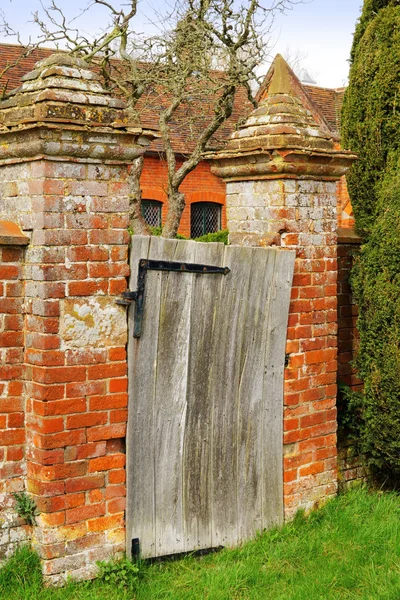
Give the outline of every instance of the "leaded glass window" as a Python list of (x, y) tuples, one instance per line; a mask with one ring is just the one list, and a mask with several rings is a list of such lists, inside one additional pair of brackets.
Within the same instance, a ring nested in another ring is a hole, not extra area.
[(196, 238), (209, 233), (213, 233), (219, 231), (221, 228), (221, 205), (216, 203), (204, 202), (191, 203), (191, 238)]
[(142, 214), (146, 222), (149, 226), (156, 227), (160, 227), (162, 223), (161, 219), (162, 211), (162, 202), (154, 200), (142, 200), (141, 204), (142, 210)]

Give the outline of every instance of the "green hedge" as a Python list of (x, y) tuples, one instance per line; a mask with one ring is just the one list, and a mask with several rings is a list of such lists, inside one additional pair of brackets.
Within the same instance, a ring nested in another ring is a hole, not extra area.
[(394, 480), (400, 475), (400, 0), (365, 0), (362, 14), (356, 29), (351, 58), (350, 82), (346, 92), (342, 116), (342, 140), (344, 146), (358, 153), (359, 159), (348, 176), (348, 184), (358, 231), (363, 235), (364, 243), (356, 260), (352, 275), (352, 287), (359, 310), (358, 328), (360, 333), (360, 343), (355, 363), (364, 388), (362, 393), (348, 395), (346, 421), (371, 465)]
[(387, 5), (387, 2), (374, 2), (366, 2), (357, 30), (352, 52), (353, 60), (350, 73), (350, 83), (345, 95), (342, 117), (342, 142), (344, 147), (358, 153), (359, 159), (351, 169), (347, 179), (358, 231), (367, 238), (376, 217), (377, 189), (385, 170), (388, 154), (400, 144), (400, 6), (397, 0), (382, 8), (376, 16), (370, 5), (374, 4), (376, 9), (380, 4)]
[(364, 384), (363, 394), (351, 396), (350, 407), (352, 428), (360, 442), (361, 450), (367, 454), (372, 465), (397, 476), (400, 474), (400, 154), (399, 161), (393, 160), (394, 164), (383, 180), (378, 195), (378, 216), (367, 243), (363, 245), (352, 275), (352, 285), (354, 294), (360, 313), (358, 324), (360, 335), (360, 345), (356, 360), (357, 369)]

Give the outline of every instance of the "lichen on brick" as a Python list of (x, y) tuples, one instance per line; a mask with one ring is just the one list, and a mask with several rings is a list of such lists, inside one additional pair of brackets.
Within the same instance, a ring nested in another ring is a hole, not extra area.
[(66, 299), (63, 304), (63, 312), (61, 322), (61, 332), (64, 349), (91, 347), (125, 346), (127, 333), (126, 316), (124, 310), (115, 304), (115, 298), (109, 297), (93, 297), (82, 299)]

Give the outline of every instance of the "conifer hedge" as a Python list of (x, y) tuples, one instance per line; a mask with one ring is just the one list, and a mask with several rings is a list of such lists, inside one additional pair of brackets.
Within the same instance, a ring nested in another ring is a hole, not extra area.
[(356, 360), (356, 365), (364, 385), (363, 394), (353, 395), (349, 405), (351, 422), (360, 442), (361, 448), (369, 457), (371, 464), (396, 476), (400, 475), (400, 0), (365, 0), (363, 12), (357, 27), (352, 50), (349, 88), (346, 93), (342, 116), (342, 138), (344, 147), (359, 153), (359, 161), (354, 165), (348, 178), (349, 189), (356, 220), (356, 226), (364, 241), (352, 275), (352, 286), (360, 314), (358, 322), (360, 345)]
[[(360, 159), (352, 168), (347, 179), (358, 231), (364, 236), (368, 236), (376, 216), (377, 192), (376, 184), (380, 181), (384, 173), (388, 154), (400, 145), (400, 7), (399, 0), (389, 2), (366, 0), (360, 21), (357, 26), (352, 51), (352, 61), (349, 85), (345, 95), (342, 117), (342, 145), (358, 153)], [(372, 6), (380, 4), (387, 4), (376, 12)]]

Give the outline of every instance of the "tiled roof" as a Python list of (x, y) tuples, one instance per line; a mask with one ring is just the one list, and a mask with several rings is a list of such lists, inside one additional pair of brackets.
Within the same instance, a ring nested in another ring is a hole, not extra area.
[[(8, 70), (0, 81), (0, 90), (4, 90), (5, 85), (8, 92), (18, 87), (21, 83), (21, 78), (28, 72), (33, 70), (35, 63), (49, 56), (55, 52), (55, 49), (40, 48), (38, 49), (34, 49), (29, 55), (25, 57), (15, 66)], [(20, 58), (23, 52), (23, 48), (19, 45), (4, 44), (0, 44), (0, 75), (8, 65), (16, 63)]]
[[(208, 98), (206, 94), (197, 102), (191, 103), (189, 114), (187, 106), (182, 106), (178, 109), (170, 123), (172, 135), (172, 142), (175, 152), (185, 154), (194, 148), (195, 141), (207, 125), (209, 121), (208, 116), (212, 114), (213, 106), (212, 107), (213, 98)], [(28, 56), (21, 59), (18, 65), (9, 69), (0, 84), (0, 89), (6, 85), (7, 91), (11, 91), (20, 85), (22, 76), (33, 69), (36, 62), (51, 55), (55, 50), (44, 48), (34, 49)], [(236, 97), (232, 116), (220, 129), (211, 141), (209, 149), (215, 149), (221, 147), (229, 137), (242, 116), (249, 113), (253, 108), (248, 100), (245, 90), (241, 88)], [(142, 126), (154, 129), (158, 129), (158, 114), (160, 109), (168, 105), (168, 98), (162, 93), (155, 93), (141, 99), (138, 105)], [(15, 63), (20, 57), (22, 51), (21, 46), (0, 44), (0, 74), (7, 65)], [(162, 151), (162, 140), (154, 140), (150, 148), (154, 151)]]
[[(185, 154), (194, 147), (194, 142), (209, 121), (208, 115), (212, 113), (212, 97), (208, 101), (205, 93), (199, 102), (190, 105), (190, 114), (187, 106), (181, 106), (176, 113), (170, 124), (172, 135), (172, 141), (175, 152)], [(344, 93), (344, 89), (329, 89), (313, 86), (303, 85), (305, 92), (317, 108), (333, 131), (338, 132), (340, 120), (340, 111)], [(232, 116), (221, 128), (211, 142), (210, 146), (214, 149), (222, 147), (235, 129), (236, 123), (248, 115), (253, 109), (244, 89), (240, 89), (236, 97)], [(40, 48), (34, 50), (6, 73), (0, 84), (0, 90), (6, 86), (8, 92), (20, 85), (22, 76), (33, 69), (36, 62), (51, 55), (56, 50), (47, 48)], [(163, 106), (167, 105), (168, 100), (164, 94), (153, 95), (149, 99), (142, 99), (139, 107), (141, 122), (144, 127), (157, 128), (158, 113)], [(0, 74), (7, 65), (16, 62), (21, 55), (21, 45), (0, 44)], [(155, 140), (149, 148), (154, 151), (162, 151), (162, 140)], [(262, 85), (259, 94), (262, 98), (264, 86)], [(190, 123), (188, 127), (188, 116)]]
[(331, 89), (308, 85), (303, 85), (303, 87), (322, 113), (330, 127), (338, 133), (340, 129), (340, 115), (344, 96), (345, 88)]

